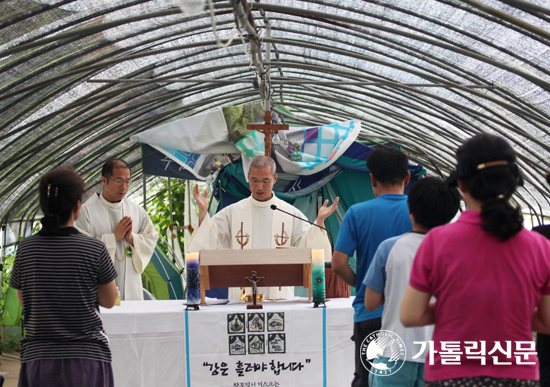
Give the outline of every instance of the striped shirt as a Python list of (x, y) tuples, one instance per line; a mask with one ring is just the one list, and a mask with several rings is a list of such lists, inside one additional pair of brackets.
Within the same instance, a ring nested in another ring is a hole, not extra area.
[(22, 290), (24, 309), (24, 326), (26, 334), (21, 343), (21, 363), (41, 359), (53, 359), (82, 358), (110, 362), (111, 355), (99, 312), (97, 296), (97, 286), (109, 283), (116, 278), (116, 272), (110, 257), (104, 244), (98, 240), (80, 233), (76, 228), (69, 227), (60, 229), (60, 235), (51, 235), (43, 230), (21, 241), (14, 262), (10, 284), (13, 288)]

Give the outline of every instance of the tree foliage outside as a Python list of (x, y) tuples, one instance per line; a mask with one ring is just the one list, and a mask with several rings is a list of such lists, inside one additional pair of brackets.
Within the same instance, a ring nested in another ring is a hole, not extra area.
[[(5, 298), (9, 284), (9, 283), (16, 254), (16, 249), (18, 245), (6, 247), (2, 255), (2, 285), (0, 305), (0, 311), (4, 311)], [(41, 225), (39, 221), (35, 221), (32, 228), (31, 227), (30, 236), (36, 233), (41, 230)], [(19, 237), (20, 242), (24, 237)]]
[[(159, 234), (166, 238), (168, 228), (170, 224), (170, 207), (169, 202), (168, 179), (164, 178), (155, 180), (154, 185), (148, 193), (151, 197), (147, 201), (147, 211)], [(184, 181), (176, 179), (171, 179), (172, 213), (172, 217), (174, 226), (185, 226), (184, 220), (185, 200), (185, 185)], [(184, 246), (183, 232), (179, 229), (178, 234), (178, 241), (180, 245), (181, 251), (185, 251)]]
[(14, 248), (10, 248), (5, 254), (2, 258), (3, 269), (2, 272), (2, 289), (0, 306), (0, 310), (3, 311), (5, 302), (5, 295), (7, 294), (7, 290), (9, 286), (9, 283), (11, 276), (12, 269), (16, 253), (16, 251)]

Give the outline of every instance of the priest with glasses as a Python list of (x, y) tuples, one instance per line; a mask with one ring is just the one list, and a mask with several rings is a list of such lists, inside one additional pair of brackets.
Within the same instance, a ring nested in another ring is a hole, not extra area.
[[(259, 249), (283, 247), (304, 247), (325, 250), (325, 258), (329, 260), (332, 255), (330, 243), (325, 231), (306, 222), (271, 208), (274, 204), (279, 209), (292, 214), (299, 218), (307, 220), (303, 213), (291, 205), (276, 197), (273, 192), (273, 187), (277, 179), (275, 162), (268, 156), (257, 156), (251, 162), (248, 175), (251, 196), (223, 209), (211, 218), (207, 213), (208, 199), (208, 191), (201, 195), (196, 185), (194, 191), (194, 197), (199, 208), (199, 226), (192, 236), (187, 251), (196, 251), (212, 249)], [(293, 296), (293, 288), (276, 288), (258, 288), (259, 292), (264, 294), (266, 298), (285, 298)], [(319, 210), (315, 224), (325, 228), (325, 219), (337, 209), (338, 197), (333, 204), (329, 207), (327, 199)], [(229, 299), (239, 298), (240, 290), (229, 288)]]
[(125, 197), (130, 185), (130, 169), (127, 163), (122, 160), (114, 159), (105, 163), (102, 169), (102, 177), (103, 189), (102, 193), (93, 194), (82, 206), (80, 216), (75, 224), (79, 231), (102, 240), (105, 244), (113, 262), (117, 273), (116, 283), (122, 300), (143, 300), (143, 295), (141, 275), (152, 257), (158, 238), (158, 234), (146, 211), (132, 201)]

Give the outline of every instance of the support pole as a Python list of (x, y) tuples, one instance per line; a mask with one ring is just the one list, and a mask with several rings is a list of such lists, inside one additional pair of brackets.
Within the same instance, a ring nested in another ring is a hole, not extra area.
[(169, 176), (168, 181), (168, 185), (169, 203), (169, 209), (170, 213), (169, 216), (170, 220), (170, 224), (173, 225), (172, 204), (171, 185), (171, 179)]
[(168, 180), (168, 184), (169, 206), (169, 212), (170, 212), (169, 216), (170, 222), (169, 226), (170, 232), (170, 237), (168, 243), (169, 249), (169, 253), (172, 262), (175, 262), (174, 240), (174, 231), (172, 203), (171, 186), (171, 179), (169, 176)]
[[(1, 227), (2, 234), (1, 238), (2, 244), (2, 248), (0, 264), (0, 289), (2, 288), (3, 284), (2, 280), (3, 276), (3, 271), (4, 267), (3, 265), (5, 256), (6, 242), (7, 226), (7, 222), (2, 222)], [(3, 329), (1, 329), (1, 337), (3, 341)], [(0, 301), (2, 301), (2, 296), (0, 293)]]
[(145, 174), (141, 174), (143, 175), (143, 207), (146, 212), (147, 210), (147, 205), (146, 188), (146, 176)]
[[(266, 83), (267, 88), (266, 93), (266, 106), (265, 111), (272, 111), (273, 107), (273, 104), (271, 90), (271, 52), (271, 44), (269, 41), (266, 45), (266, 62), (267, 66)], [(267, 38), (271, 39), (271, 28), (270, 24), (266, 24), (266, 30)]]

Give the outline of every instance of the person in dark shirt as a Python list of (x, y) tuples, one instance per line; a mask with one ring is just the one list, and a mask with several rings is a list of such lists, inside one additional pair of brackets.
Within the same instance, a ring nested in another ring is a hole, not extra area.
[(43, 212), (42, 229), (36, 234), (21, 241), (16, 254), (10, 284), (16, 290), (19, 301), (23, 307), (25, 335), (21, 342), (21, 363), (19, 387), (82, 386), (114, 386), (110, 351), (99, 313), (99, 305), (110, 308), (115, 304), (117, 289), (115, 284), (116, 272), (105, 245), (99, 240), (80, 233), (73, 225), (80, 213), (82, 195), (84, 191), (84, 182), (71, 167), (61, 167), (46, 174), (39, 183), (40, 206)]

